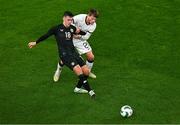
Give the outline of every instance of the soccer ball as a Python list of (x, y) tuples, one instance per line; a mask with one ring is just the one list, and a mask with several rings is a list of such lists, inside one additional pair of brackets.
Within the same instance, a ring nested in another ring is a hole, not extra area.
[(121, 107), (121, 109), (120, 113), (122, 117), (130, 117), (133, 113), (133, 111), (131, 107), (127, 105), (125, 105)]

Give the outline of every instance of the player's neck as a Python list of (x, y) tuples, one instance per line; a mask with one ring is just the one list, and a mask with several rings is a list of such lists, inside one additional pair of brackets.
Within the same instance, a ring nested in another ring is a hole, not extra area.
[(63, 22), (64, 27), (68, 28), (70, 26), (67, 25)]

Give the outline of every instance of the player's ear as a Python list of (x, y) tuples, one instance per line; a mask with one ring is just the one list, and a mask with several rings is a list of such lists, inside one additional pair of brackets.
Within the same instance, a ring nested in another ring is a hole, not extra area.
[(65, 20), (65, 16), (63, 16), (63, 22)]

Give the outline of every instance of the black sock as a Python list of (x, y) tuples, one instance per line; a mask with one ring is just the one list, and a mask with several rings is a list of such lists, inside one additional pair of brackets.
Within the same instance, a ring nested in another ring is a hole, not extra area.
[(88, 84), (88, 80), (87, 82), (83, 83), (83, 86), (88, 92), (92, 90), (90, 87), (89, 82)]
[(85, 76), (84, 74), (84, 78), (87, 80), (89, 76)]
[(81, 88), (82, 84), (80, 81), (81, 80), (79, 80), (76, 86), (77, 88)]
[(88, 76), (85, 76), (84, 74), (84, 78), (82, 86), (83, 84), (83, 86), (88, 92), (92, 90), (87, 80)]
[(93, 60), (86, 60), (90, 63), (93, 63), (95, 61)]
[(81, 88), (83, 83), (82, 81), (84, 80), (84, 75), (82, 74), (80, 75), (79, 76), (79, 80), (77, 85), (76, 86), (76, 87)]
[(89, 84), (87, 80), (88, 76), (86, 76), (82, 74), (80, 75), (79, 76), (79, 80), (77, 85), (76, 86), (76, 87), (81, 88), (83, 86), (88, 92), (91, 91), (90, 85)]

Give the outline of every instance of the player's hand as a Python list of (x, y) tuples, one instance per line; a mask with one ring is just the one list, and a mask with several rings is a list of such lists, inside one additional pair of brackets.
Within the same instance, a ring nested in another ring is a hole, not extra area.
[(30, 49), (34, 47), (35, 45), (36, 47), (36, 42), (30, 42), (29, 41), (28, 46)]
[(73, 38), (78, 39), (82, 38), (81, 37), (81, 35), (73, 35)]
[(76, 33), (78, 33), (82, 30), (81, 29), (77, 27), (76, 29)]

